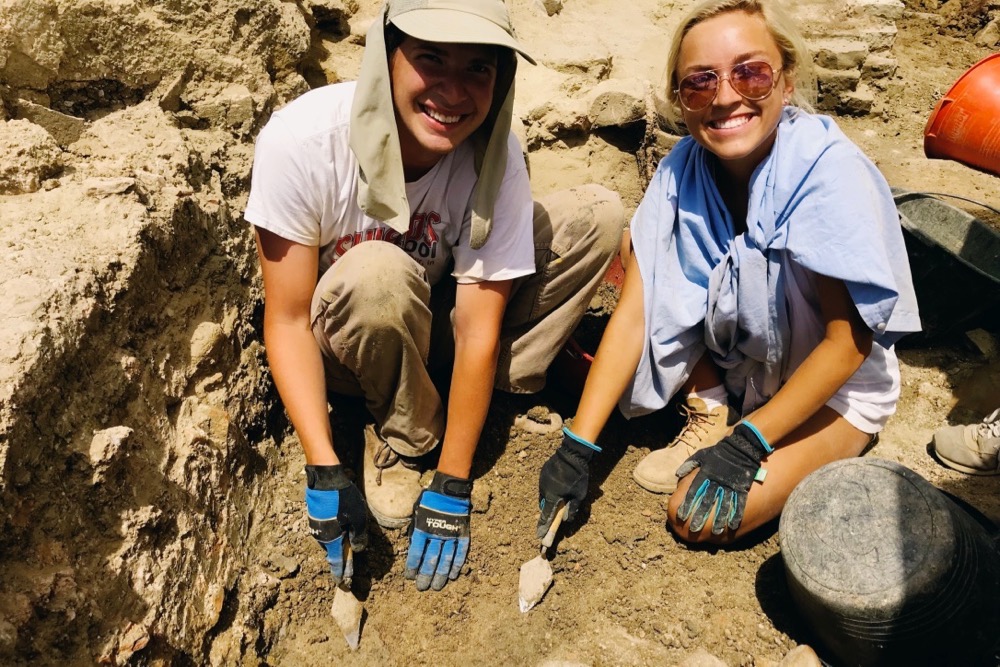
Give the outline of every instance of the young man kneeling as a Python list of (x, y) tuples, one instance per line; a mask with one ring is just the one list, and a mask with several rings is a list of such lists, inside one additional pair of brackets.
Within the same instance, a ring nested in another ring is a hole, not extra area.
[[(624, 218), (619, 197), (604, 188), (586, 185), (533, 202), (522, 151), (510, 128), (517, 52), (533, 63), (516, 39), (503, 1), (390, 0), (369, 32), (359, 80), (314, 89), (275, 113), (258, 138), (246, 219), (255, 226), (265, 292), (264, 341), (276, 386), (306, 454), (306, 501), (311, 529), (326, 550), (335, 581), (351, 575), (352, 561), (345, 554), (345, 535), (356, 552), (366, 547), (368, 510), (381, 526), (399, 528), (414, 521), (405, 573), (421, 590), (438, 589), (459, 575), (470, 546), (471, 467), (494, 387), (514, 393), (541, 390), (547, 368), (582, 317), (619, 244)], [(337, 394), (362, 396), (374, 421), (366, 430), (362, 474), (364, 497), (348, 477), (334, 448), (327, 399), (337, 409)], [(437, 466), (429, 488), (420, 487), (421, 461), (440, 444)], [(445, 404), (433, 379), (450, 368), (450, 390)]]

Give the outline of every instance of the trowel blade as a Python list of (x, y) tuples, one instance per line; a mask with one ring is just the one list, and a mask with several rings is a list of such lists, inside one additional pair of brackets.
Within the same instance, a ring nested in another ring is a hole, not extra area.
[(520, 569), (519, 580), (519, 608), (522, 613), (526, 612), (539, 603), (552, 583), (553, 572), (550, 564), (543, 556), (539, 555), (523, 564)]
[(336, 587), (331, 613), (336, 623), (342, 632), (347, 643), (352, 651), (358, 649), (360, 638), (360, 629), (363, 612), (363, 605), (350, 590)]

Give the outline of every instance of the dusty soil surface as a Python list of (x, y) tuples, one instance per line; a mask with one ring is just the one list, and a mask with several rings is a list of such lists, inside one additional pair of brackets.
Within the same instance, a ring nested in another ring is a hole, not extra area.
[[(245, 194), (252, 129), (259, 121), (230, 129), (241, 147), (205, 146), (202, 154), (221, 160), (242, 151), (244, 170), (218, 179), (208, 173), (212, 160), (187, 166), (205, 177), (195, 188), (207, 213), (177, 241), (151, 234), (153, 251), (127, 260), (159, 267), (190, 266), (186, 289), (154, 279), (136, 286), (117, 313), (133, 320), (130, 336), (87, 348), (79, 361), (42, 378), (54, 418), (37, 417), (37, 436), (74, 444), (78, 454), (11, 448), (3, 527), (9, 535), (0, 567), (0, 654), (14, 664), (107, 664), (388, 665), (638, 665), (711, 664), (706, 653), (729, 665), (776, 665), (798, 644), (818, 645), (787, 594), (776, 525), (767, 527), (740, 549), (691, 549), (664, 529), (666, 498), (640, 490), (630, 472), (647, 452), (669, 441), (680, 425), (672, 410), (630, 421), (614, 416), (600, 439), (606, 451), (594, 461), (589, 499), (575, 523), (565, 528), (554, 552), (555, 584), (538, 607), (522, 615), (517, 604), (518, 567), (536, 554), (537, 471), (559, 443), (559, 432), (540, 433), (514, 425), (523, 414), (573, 416), (576, 387), (557, 376), (535, 397), (496, 394), (476, 459), (472, 549), (463, 576), (440, 592), (419, 593), (403, 577), (406, 533), (373, 527), (369, 551), (357, 558), (355, 589), (367, 609), (358, 652), (350, 653), (329, 616), (334, 590), (319, 548), (306, 531), (303, 456), (262, 366), (259, 299), (250, 243), (239, 225), (213, 229), (210, 222), (228, 195), (234, 209)], [(681, 2), (566, 0), (561, 12), (549, 17), (534, 0), (511, 2), (519, 31), (543, 67), (520, 70), (518, 112), (525, 121), (535, 195), (593, 180), (620, 191), (630, 213), (639, 201), (654, 147), (633, 127), (574, 133), (572, 109), (558, 108), (564, 133), (552, 137), (543, 103), (593, 86), (601, 69), (655, 83)], [(999, 178), (954, 162), (924, 158), (922, 130), (935, 103), (968, 67), (991, 52), (973, 40), (998, 10), (988, 2), (906, 0), (891, 53), (898, 67), (877, 93), (872, 113), (837, 117), (843, 129), (873, 158), (894, 187), (956, 194), (1000, 207)], [(936, 313), (938, 322), (963, 319), (963, 326), (901, 344), (903, 391), (898, 411), (869, 455), (899, 461), (1000, 524), (1000, 478), (963, 476), (936, 463), (926, 451), (933, 431), (942, 425), (977, 420), (1000, 405), (997, 318), (972, 317), (966, 304), (956, 313)], [(332, 3), (317, 25), (301, 71), (310, 85), (353, 78), (358, 66), (357, 26), (378, 3)], [(77, 476), (93, 474), (80, 460), (98, 429), (140, 422), (201, 427), (190, 451), (179, 457), (167, 445), (151, 451), (140, 430), (106, 437), (130, 456), (125, 463), (107, 453), (100, 486), (76, 485)], [(346, 460), (360, 440), (359, 406), (346, 400), (334, 406), (335, 433)], [(604, 286), (580, 330), (580, 342), (592, 347), (614, 303), (614, 288)], [(137, 130), (135, 151), (178, 163), (159, 132)], [(958, 271), (923, 288), (930, 294), (960, 295), (970, 291)], [(80, 214), (42, 210), (24, 217), (35, 233)], [(12, 257), (39, 276), (43, 261), (11, 242)], [(168, 335), (191, 342), (189, 359), (163, 353)], [(195, 573), (152, 594), (174, 563)], [(129, 411), (96, 417), (92, 403), (127, 406)], [(223, 405), (234, 424), (217, 412), (200, 412), (198, 400)], [(234, 22), (233, 40), (255, 21), (244, 13)], [(110, 165), (100, 176), (115, 176), (114, 152), (96, 147)], [(284, 97), (294, 97), (295, 84), (271, 81)], [(238, 366), (240, 380), (226, 385), (224, 369)], [(171, 517), (183, 502), (193, 508), (183, 521)], [(147, 211), (155, 210), (160, 195), (139, 198)], [(10, 197), (0, 203), (28, 210), (26, 200)], [(976, 215), (993, 216), (972, 204), (955, 202)], [(93, 243), (114, 245), (113, 230)], [(217, 429), (228, 448), (213, 448)], [(233, 474), (209, 477), (213, 465)], [(80, 335), (106, 325), (96, 319)], [(75, 244), (74, 253), (102, 252)], [(206, 330), (191, 323), (219, 322)], [(930, 254), (920, 262), (945, 261)]]

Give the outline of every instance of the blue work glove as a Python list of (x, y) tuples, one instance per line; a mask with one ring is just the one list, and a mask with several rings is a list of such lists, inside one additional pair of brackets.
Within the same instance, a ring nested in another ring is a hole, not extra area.
[(415, 579), (418, 591), (430, 589), (441, 590), (449, 579), (453, 580), (458, 577), (466, 560), (470, 543), (471, 481), (435, 472), (429, 487), (422, 491), (415, 504), (411, 527), (410, 544), (407, 556), (404, 575), (408, 579)]
[(348, 535), (352, 551), (357, 552), (363, 551), (367, 545), (367, 507), (358, 489), (347, 477), (341, 465), (325, 466), (306, 465), (307, 485), (305, 496), (310, 532), (325, 550), (335, 583), (339, 585), (353, 577), (353, 556), (345, 557), (345, 546), (344, 535)]
[(539, 479), (539, 498), (540, 514), (536, 531), (537, 536), (540, 540), (546, 535), (556, 515), (560, 502), (565, 502), (566, 508), (565, 520), (572, 520), (588, 491), (589, 475), (589, 463), (595, 453), (601, 451), (599, 447), (581, 438), (564, 427), (562, 444), (542, 467)]
[(713, 516), (712, 534), (721, 534), (725, 529), (736, 530), (741, 524), (745, 508), (747, 495), (754, 480), (762, 481), (766, 472), (760, 468), (760, 462), (773, 449), (753, 426), (744, 421), (737, 424), (732, 433), (714, 445), (698, 451), (685, 461), (676, 471), (677, 477), (682, 478), (694, 470), (700, 468), (677, 512), (678, 519), (685, 522), (690, 518), (689, 530), (696, 532), (703, 528), (709, 515)]

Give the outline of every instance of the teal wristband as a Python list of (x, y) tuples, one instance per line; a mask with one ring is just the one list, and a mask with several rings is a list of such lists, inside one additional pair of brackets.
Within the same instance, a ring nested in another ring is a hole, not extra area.
[(757, 438), (760, 442), (767, 453), (771, 453), (775, 450), (767, 441), (757, 428), (750, 422), (745, 419), (740, 422), (745, 425), (755, 434)]
[(562, 430), (565, 435), (576, 442), (597, 452), (601, 452), (602, 450), (599, 446), (584, 439), (569, 430), (569, 428), (564, 426)]

